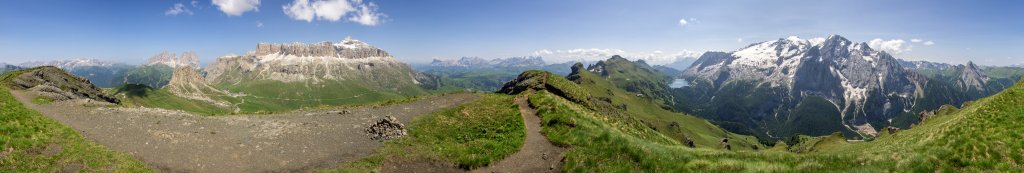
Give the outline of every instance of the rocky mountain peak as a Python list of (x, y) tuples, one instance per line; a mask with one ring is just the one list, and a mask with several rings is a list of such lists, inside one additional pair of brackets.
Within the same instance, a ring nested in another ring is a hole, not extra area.
[(980, 91), (985, 91), (985, 86), (989, 78), (977, 65), (970, 61), (965, 65), (960, 65), (957, 67), (961, 70), (959, 78), (956, 82), (956, 84), (966, 90), (973, 89)]
[(225, 95), (229, 95), (228, 93), (217, 89), (211, 86), (202, 76), (196, 68), (189, 68), (192, 66), (180, 66), (175, 68), (174, 69), (173, 74), (168, 84), (164, 87), (171, 93), (180, 97), (200, 101), (207, 102), (220, 107), (231, 107), (231, 105), (227, 102), (210, 98), (209, 96)]
[(148, 59), (146, 65), (155, 65), (159, 64), (166, 65), (173, 68), (182, 67), (186, 67), (199, 68), (199, 61), (198, 57), (194, 51), (187, 51), (182, 53), (180, 57), (169, 51), (165, 51), (155, 55)]

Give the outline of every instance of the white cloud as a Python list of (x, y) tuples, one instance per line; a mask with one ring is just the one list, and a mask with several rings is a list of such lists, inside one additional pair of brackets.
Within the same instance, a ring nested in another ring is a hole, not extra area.
[(680, 26), (684, 26), (690, 23), (691, 22), (689, 22), (684, 18), (685, 19), (680, 19), (679, 22)]
[(240, 16), (246, 12), (251, 11), (259, 11), (258, 8), (260, 4), (260, 0), (212, 0), (212, 4), (216, 6), (223, 12), (229, 16)]
[(292, 19), (310, 22), (314, 20), (324, 20), (334, 22), (342, 19), (346, 16), (349, 16), (347, 20), (361, 24), (371, 26), (379, 24), (385, 15), (376, 11), (377, 7), (375, 3), (365, 3), (361, 0), (313, 0), (311, 3), (310, 0), (294, 0), (292, 3), (282, 6), (284, 13)]
[(922, 42), (924, 40), (918, 39), (911, 39), (911, 42), (916, 43)]
[(549, 50), (545, 49), (536, 51), (532, 55), (544, 57), (545, 61), (552, 62), (586, 61), (595, 61), (607, 59), (614, 55), (618, 55), (631, 60), (643, 60), (649, 64), (658, 65), (668, 64), (674, 62), (680, 58), (699, 57), (703, 52), (684, 50), (671, 53), (667, 53), (659, 50), (648, 52), (630, 52), (618, 49), (578, 48), (580, 49), (556, 50)]
[(165, 10), (165, 15), (170, 16), (176, 16), (180, 14), (184, 14), (193, 15), (194, 13), (186, 7), (185, 6), (184, 4), (180, 3), (175, 3), (171, 8), (166, 11)]
[(371, 26), (375, 26), (381, 22), (381, 18), (385, 17), (385, 15), (376, 11), (378, 7), (373, 3), (369, 3), (368, 5), (364, 5), (360, 6), (359, 12), (349, 18), (349, 20), (358, 23), (365, 25)]
[(932, 41), (927, 41), (923, 43), (923, 44), (928, 46), (936, 44)]
[(900, 54), (912, 50), (912, 45), (904, 45), (905, 41), (901, 39), (884, 40), (879, 38), (875, 38), (869, 42), (869, 46), (874, 49), (884, 51), (893, 54)]
[(191, 1), (190, 3), (192, 7), (198, 7), (196, 8), (200, 7), (198, 5), (199, 2), (195, 0)]

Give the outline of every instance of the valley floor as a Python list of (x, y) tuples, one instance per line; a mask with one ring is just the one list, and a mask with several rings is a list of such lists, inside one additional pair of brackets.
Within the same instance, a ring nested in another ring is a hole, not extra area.
[(199, 116), (182, 112), (148, 108), (125, 108), (87, 107), (59, 102), (47, 104), (37, 104), (33, 102), (34, 96), (22, 91), (12, 91), (17, 100), (47, 116), (71, 127), (87, 138), (115, 150), (128, 153), (161, 172), (286, 172), (309, 171), (355, 160), (374, 153), (375, 149), (382, 146), (381, 142), (371, 140), (363, 131), (367, 126), (388, 115), (396, 117), (401, 122), (410, 122), (414, 117), (445, 108), (455, 106), (478, 99), (478, 94), (452, 94), (427, 98), (403, 104), (383, 106), (371, 106), (303, 111), (265, 115)]

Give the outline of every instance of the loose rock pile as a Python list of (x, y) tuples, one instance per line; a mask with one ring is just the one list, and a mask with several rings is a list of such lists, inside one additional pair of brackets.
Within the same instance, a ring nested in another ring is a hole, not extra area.
[(408, 134), (403, 124), (399, 123), (395, 117), (391, 116), (387, 116), (365, 129), (365, 132), (370, 136), (372, 140), (384, 141), (397, 138)]

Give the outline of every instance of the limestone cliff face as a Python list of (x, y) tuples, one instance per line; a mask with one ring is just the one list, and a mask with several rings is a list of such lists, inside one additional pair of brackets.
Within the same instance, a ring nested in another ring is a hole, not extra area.
[(972, 62), (968, 62), (967, 64), (955, 67), (960, 71), (960, 74), (955, 82), (956, 85), (966, 90), (974, 89), (978, 91), (985, 91), (985, 86), (989, 78), (977, 65)]
[(194, 67), (188, 66), (184, 66), (175, 68), (173, 75), (167, 86), (163, 87), (171, 93), (180, 97), (194, 100), (207, 102), (222, 107), (231, 107), (230, 103), (220, 100), (214, 99), (210, 97), (223, 96), (229, 96), (229, 93), (217, 89), (208, 84), (202, 76)]
[(198, 57), (194, 51), (187, 51), (182, 53), (180, 57), (177, 56), (173, 53), (166, 51), (164, 51), (153, 56), (147, 61), (146, 65), (152, 65), (161, 64), (166, 65), (173, 68), (182, 67), (188, 67), (199, 68), (199, 62)]
[(256, 80), (271, 80), (285, 82), (301, 82), (320, 83), (328, 81), (354, 81), (368, 83), (378, 87), (393, 88), (420, 83), (415, 79), (416, 75), (409, 66), (396, 60), (387, 52), (354, 39), (348, 38), (339, 43), (325, 42), (313, 44), (294, 43), (290, 44), (258, 44), (256, 49), (245, 55), (224, 56), (218, 59), (206, 69), (207, 74), (206, 81), (210, 83), (227, 83), (232, 84)]

